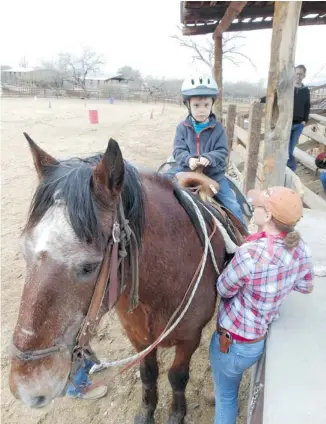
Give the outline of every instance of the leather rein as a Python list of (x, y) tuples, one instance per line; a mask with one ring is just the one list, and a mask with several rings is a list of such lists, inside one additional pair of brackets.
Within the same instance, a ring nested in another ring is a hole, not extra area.
[[(96, 363), (100, 363), (91, 349), (89, 345), (90, 340), (96, 333), (97, 326), (103, 313), (113, 308), (113, 307), (125, 289), (124, 279), (125, 275), (124, 259), (129, 254), (132, 279), (132, 283), (129, 301), (129, 312), (137, 307), (139, 299), (138, 244), (134, 233), (130, 227), (129, 222), (125, 217), (122, 200), (120, 196), (115, 214), (112, 232), (107, 241), (101, 266), (87, 314), (76, 337), (74, 346), (60, 343), (48, 348), (36, 350), (21, 351), (13, 342), (12, 349), (12, 357), (19, 360), (28, 361), (39, 360), (62, 352), (69, 351), (72, 356), (72, 367), (71, 376), (78, 368), (80, 363), (86, 358), (90, 359)], [(108, 300), (104, 306), (103, 302), (108, 294)], [(119, 270), (120, 272), (120, 282), (119, 279)]]

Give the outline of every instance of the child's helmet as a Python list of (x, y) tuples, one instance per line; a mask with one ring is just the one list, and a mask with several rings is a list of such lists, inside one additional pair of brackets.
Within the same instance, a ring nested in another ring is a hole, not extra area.
[(188, 100), (192, 97), (211, 97), (215, 100), (219, 93), (217, 84), (212, 76), (202, 75), (196, 75), (185, 79), (182, 85), (181, 92), (184, 101)]

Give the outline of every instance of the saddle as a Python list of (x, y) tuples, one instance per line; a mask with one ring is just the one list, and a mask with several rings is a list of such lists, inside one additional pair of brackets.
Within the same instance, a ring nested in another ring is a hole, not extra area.
[(176, 179), (181, 188), (191, 188), (194, 192), (198, 194), (203, 201), (208, 201), (207, 197), (211, 198), (218, 193), (219, 189), (219, 184), (215, 181), (207, 176), (201, 173), (197, 172), (180, 172), (176, 174)]
[(202, 173), (202, 167), (198, 167), (195, 172), (180, 172), (175, 175), (176, 180), (181, 189), (189, 189), (200, 198), (201, 201), (205, 203), (224, 227), (232, 241), (239, 245), (241, 245), (247, 235), (247, 233), (240, 221), (230, 211), (220, 204), (214, 199), (214, 195), (218, 193), (219, 189), (219, 184), (215, 181)]

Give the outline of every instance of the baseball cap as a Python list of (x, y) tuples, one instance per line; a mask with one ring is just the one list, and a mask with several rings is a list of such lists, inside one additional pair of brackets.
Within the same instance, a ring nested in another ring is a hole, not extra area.
[(276, 186), (277, 187), (272, 187), (265, 190), (250, 190), (248, 193), (248, 201), (254, 206), (260, 206), (266, 208), (276, 220), (285, 225), (293, 226), (299, 221), (303, 214), (303, 207), (301, 199), (296, 192), (286, 187)]

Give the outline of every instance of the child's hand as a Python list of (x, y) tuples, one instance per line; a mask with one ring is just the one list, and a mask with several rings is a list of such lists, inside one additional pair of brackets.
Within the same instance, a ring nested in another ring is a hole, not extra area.
[(197, 158), (190, 158), (189, 161), (189, 167), (191, 170), (195, 170), (198, 167), (199, 163), (199, 159)]
[(210, 161), (206, 158), (204, 157), (200, 157), (199, 162), (199, 164), (205, 167), (209, 166), (210, 165)]

